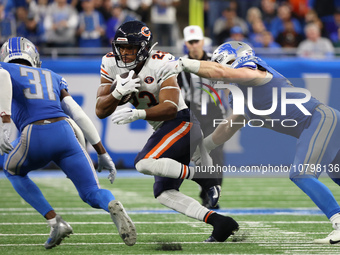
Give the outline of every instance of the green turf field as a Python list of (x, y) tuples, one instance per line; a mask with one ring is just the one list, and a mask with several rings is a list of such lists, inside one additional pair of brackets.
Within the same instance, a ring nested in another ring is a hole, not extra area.
[[(137, 243), (131, 247), (126, 246), (120, 238), (114, 226), (108, 213), (91, 208), (80, 200), (75, 189), (70, 181), (64, 178), (33, 178), (52, 205), (63, 218), (71, 224), (74, 230), (74, 234), (64, 240), (62, 245), (46, 251), (43, 245), (47, 238), (49, 233), (45, 220), (18, 196), (7, 179), (0, 178), (0, 254), (103, 254), (340, 254), (340, 245), (316, 245), (312, 243), (313, 239), (324, 237), (332, 230), (331, 225), (325, 216), (312, 213), (317, 211), (314, 204), (287, 178), (236, 178), (224, 179), (222, 195), (220, 202), (223, 213), (227, 213), (233, 217), (239, 222), (241, 229), (234, 237), (230, 238), (224, 243), (202, 243), (211, 233), (212, 227), (202, 222), (188, 218), (180, 214), (171, 212), (166, 208), (158, 204), (152, 194), (153, 178), (118, 178), (112, 186), (106, 178), (100, 178), (100, 182), (103, 188), (110, 189), (113, 193), (124, 205), (135, 224), (138, 232)], [(198, 199), (198, 189), (196, 184), (190, 181), (185, 181), (181, 191)], [(340, 201), (340, 188), (327, 178), (320, 179), (330, 187), (337, 200)], [(279, 209), (277, 214), (263, 214), (269, 209), (273, 212), (275, 208)], [(284, 213), (286, 208), (302, 210), (289, 213)], [(256, 208), (261, 214), (254, 214)]]

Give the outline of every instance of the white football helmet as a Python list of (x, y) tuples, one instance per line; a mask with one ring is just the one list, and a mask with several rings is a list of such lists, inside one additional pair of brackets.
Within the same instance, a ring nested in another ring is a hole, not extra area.
[(255, 56), (255, 53), (253, 49), (247, 44), (243, 42), (239, 41), (231, 41), (224, 43), (217, 48), (213, 53), (212, 59), (210, 60), (221, 64), (224, 66), (231, 67), (231, 65), (237, 58), (247, 56)]
[(14, 37), (9, 39), (2, 45), (1, 50), (0, 57), (0, 61), (3, 62), (9, 63), (10, 62), (14, 62), (13, 60), (21, 59), (24, 60), (28, 61), (33, 67), (41, 67), (40, 55), (39, 54), (35, 46), (32, 42), (27, 39), (23, 37)]

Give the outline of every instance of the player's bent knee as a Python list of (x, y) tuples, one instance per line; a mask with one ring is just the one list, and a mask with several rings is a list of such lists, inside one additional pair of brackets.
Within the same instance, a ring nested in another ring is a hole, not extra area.
[(147, 159), (143, 159), (137, 162), (135, 166), (137, 171), (146, 175), (153, 175), (153, 171), (150, 169), (152, 169), (152, 165), (156, 159), (148, 158)]

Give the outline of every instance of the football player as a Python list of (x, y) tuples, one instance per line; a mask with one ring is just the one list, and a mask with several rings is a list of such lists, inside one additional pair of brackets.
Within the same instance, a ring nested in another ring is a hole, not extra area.
[[(252, 97), (253, 109), (246, 105), (245, 110), (245, 115), (231, 115), (224, 124), (220, 124), (212, 134), (204, 139), (204, 145), (208, 151), (229, 140), (236, 131), (242, 127), (247, 120), (256, 119), (264, 123), (269, 119), (271, 124), (264, 126), (277, 132), (292, 136), (297, 138), (296, 153), (290, 172), (290, 178), (302, 191), (306, 193), (331, 221), (334, 229), (326, 238), (316, 239), (313, 243), (328, 244), (340, 243), (340, 208), (332, 193), (318, 178), (324, 169), (336, 184), (340, 185), (339, 167), (340, 161), (340, 112), (324, 104), (312, 97), (305, 101), (306, 93), (291, 93), (292, 86), (291, 82), (255, 55), (253, 49), (244, 42), (232, 41), (221, 45), (213, 53), (212, 62), (183, 59), (170, 63), (161, 68), (160, 75), (173, 75), (181, 71), (193, 72), (202, 77), (220, 80), (226, 83), (235, 83), (245, 96), (247, 101), (248, 97)], [(286, 104), (285, 114), (280, 112), (282, 100), (280, 96), (285, 90), (290, 92), (286, 96), (290, 103)], [(271, 110), (274, 103), (272, 96), (274, 90), (279, 91), (276, 103), (276, 110)], [(288, 128), (280, 124), (287, 119), (293, 121)], [(254, 110), (268, 111), (266, 115), (254, 114)], [(199, 150), (194, 157), (199, 159)], [(238, 100), (234, 94), (232, 100)], [(252, 95), (248, 92), (252, 90)], [(299, 104), (291, 103), (293, 101)]]
[[(101, 71), (101, 84), (98, 90), (97, 96), (96, 113), (99, 118), (105, 118), (113, 113), (112, 122), (119, 124), (127, 124), (139, 119), (146, 119), (155, 130), (135, 160), (135, 167), (141, 173), (155, 176), (154, 191), (155, 198), (162, 204), (190, 217), (207, 222), (214, 227), (212, 234), (206, 241), (212, 242), (216, 241), (223, 242), (238, 229), (238, 223), (231, 218), (220, 215), (208, 209), (192, 198), (180, 193), (179, 189), (184, 179), (193, 179), (207, 190), (212, 206), (217, 204), (220, 192), (220, 187), (216, 178), (205, 179), (197, 177), (193, 167), (188, 166), (191, 157), (190, 146), (195, 149), (202, 139), (202, 135), (199, 123), (186, 106), (180, 92), (175, 75), (167, 78), (157, 75), (157, 70), (163, 65), (174, 58), (171, 54), (153, 50), (151, 30), (141, 21), (131, 21), (123, 24), (117, 29), (112, 45), (113, 51), (102, 58)], [(121, 98), (132, 93), (136, 93), (131, 102), (138, 109), (125, 108), (115, 111)], [(111, 85), (114, 80), (118, 80), (115, 89), (111, 92)], [(129, 72), (129, 76), (121, 79), (120, 74)], [(138, 78), (132, 78), (134, 73), (138, 74)]]
[[(118, 229), (120, 235), (127, 245), (133, 245), (136, 241), (136, 232), (134, 224), (126, 213), (121, 203), (117, 201), (109, 190), (101, 189), (91, 160), (85, 149), (78, 141), (68, 115), (78, 124), (84, 135), (98, 153), (98, 169), (106, 168), (110, 171), (109, 179), (113, 182), (116, 171), (115, 166), (102, 144), (99, 135), (90, 119), (68, 93), (68, 85), (65, 79), (59, 75), (47, 69), (40, 68), (41, 63), (39, 55), (34, 44), (22, 37), (11, 38), (2, 45), (0, 57), (0, 79), (1, 83), (0, 104), (1, 121), (0, 132), (0, 152), (2, 156), (5, 152), (4, 165), (4, 172), (18, 194), (44, 217), (51, 228), (50, 235), (44, 245), (46, 249), (50, 249), (60, 244), (63, 239), (73, 233), (72, 227), (57, 214), (45, 198), (38, 187), (27, 175), (30, 171), (41, 168), (51, 162), (56, 163), (73, 183), (83, 201), (95, 208), (100, 208), (110, 213), (112, 219)], [(9, 137), (11, 126), (11, 118), (20, 132), (20, 137), (10, 144)]]

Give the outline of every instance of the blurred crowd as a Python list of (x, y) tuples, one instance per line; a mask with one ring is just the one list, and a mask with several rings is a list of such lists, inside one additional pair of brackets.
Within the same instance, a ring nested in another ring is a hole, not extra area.
[[(207, 28), (213, 41), (213, 45), (218, 45), (226, 41), (233, 40), (243, 41), (255, 47), (267, 49), (274, 53), (283, 48), (288, 49), (296, 49), (297, 56), (318, 59), (334, 57), (335, 48), (340, 46), (340, 0), (248, 0), (230, 1), (208, 1), (209, 5), (207, 13)], [(222, 10), (222, 15), (218, 16), (217, 10)]]
[[(135, 19), (143, 21), (151, 27), (154, 35), (160, 46), (178, 46), (179, 38), (183, 37), (180, 29), (188, 24), (188, 17), (178, 17), (183, 9), (188, 10), (188, 1), (172, 0), (0, 0), (0, 44), (13, 36), (24, 36), (40, 47), (109, 47), (117, 29), (124, 22)], [(205, 34), (208, 44), (217, 45), (229, 40), (237, 40), (246, 42), (256, 48), (267, 48), (271, 49), (292, 48), (297, 49), (297, 55), (302, 57), (321, 58), (330, 58), (334, 56), (335, 48), (340, 46), (340, 0), (204, 0)]]

